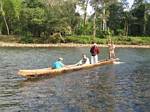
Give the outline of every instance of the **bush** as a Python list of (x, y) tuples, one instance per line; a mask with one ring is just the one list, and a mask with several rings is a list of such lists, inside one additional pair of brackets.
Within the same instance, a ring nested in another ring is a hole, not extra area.
[(119, 38), (118, 36), (116, 40), (119, 41), (128, 41), (129, 42), (133, 40), (129, 37), (125, 37), (121, 36)]
[(20, 42), (23, 43), (33, 43), (33, 41), (32, 34), (29, 32), (25, 33), (24, 31), (24, 36), (22, 36)]
[(50, 43), (60, 43), (61, 41), (59, 37), (55, 37), (52, 36), (48, 37), (47, 42)]
[(21, 37), (21, 38), (20, 42), (23, 43), (33, 43), (33, 38), (30, 36), (25, 36)]
[(83, 36), (72, 36), (66, 37), (65, 41), (68, 42), (72, 42), (76, 43), (87, 44), (91, 42), (91, 38), (90, 40), (91, 37), (89, 36), (85, 36), (81, 35)]
[(73, 43), (71, 42), (75, 43), (86, 44), (91, 44), (93, 41), (99, 44), (106, 44), (107, 39), (103, 39), (97, 38), (95, 36), (94, 40), (92, 36), (87, 36), (81, 35), (83, 36), (70, 36), (65, 39), (67, 41), (65, 42), (71, 43), (69, 42)]
[(105, 31), (97, 31), (96, 37), (103, 38), (107, 38), (108, 35), (112, 35), (113, 33), (114, 32), (107, 30), (103, 30)]
[(50, 43), (58, 43), (65, 42), (65, 41), (61, 35), (60, 33), (56, 33), (48, 37), (47, 42)]
[(116, 35), (123, 36), (124, 34), (124, 30), (122, 29), (117, 29), (116, 31)]

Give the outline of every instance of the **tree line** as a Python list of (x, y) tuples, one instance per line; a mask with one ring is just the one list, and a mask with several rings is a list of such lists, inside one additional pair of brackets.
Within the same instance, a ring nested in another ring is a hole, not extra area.
[[(129, 3), (125, 0), (0, 0), (0, 35), (20, 35), (25, 36), (25, 39), (29, 39), (29, 37), (33, 37), (38, 39), (45, 40), (49, 38), (54, 34), (58, 34), (63, 37), (70, 35), (90, 35), (94, 38), (96, 37), (105, 38), (106, 35), (118, 35), (129, 36), (127, 35), (136, 36), (150, 36), (150, 4), (149, 0), (135, 0), (131, 8), (129, 8)], [(93, 8), (93, 12), (89, 15), (87, 11), (89, 4)], [(82, 15), (76, 10), (78, 6), (83, 13)]]

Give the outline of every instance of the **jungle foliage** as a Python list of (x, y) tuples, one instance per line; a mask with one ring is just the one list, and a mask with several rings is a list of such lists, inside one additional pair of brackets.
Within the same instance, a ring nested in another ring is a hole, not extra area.
[[(89, 37), (86, 41), (96, 40), (98, 38), (105, 38), (109, 35), (114, 36), (150, 36), (150, 4), (149, 0), (134, 0), (134, 3), (130, 9), (127, 0), (120, 0), (120, 2), (117, 0), (0, 0), (0, 35), (16, 35), (22, 37), (19, 42), (31, 43), (35, 41), (40, 43), (59, 42), (68, 42), (72, 39), (66, 37), (71, 36), (76, 36), (75, 42), (77, 41), (80, 35), (80, 39), (83, 40), (86, 35)], [(93, 8), (92, 13), (89, 14), (88, 9), (88, 4)], [(81, 14), (77, 10), (79, 6), (83, 14)]]

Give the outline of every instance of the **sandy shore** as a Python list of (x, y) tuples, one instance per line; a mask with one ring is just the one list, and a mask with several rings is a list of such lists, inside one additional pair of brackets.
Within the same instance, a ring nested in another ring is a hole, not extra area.
[[(81, 44), (67, 43), (52, 44), (26, 44), (14, 43), (10, 43), (0, 42), (0, 47), (27, 47), (31, 48), (29, 47), (34, 48), (41, 48), (56, 47), (89, 47), (92, 45), (90, 44)], [(116, 47), (125, 48), (150, 48), (150, 45), (116, 45)], [(99, 47), (107, 47), (107, 45), (104, 45), (98, 44)]]

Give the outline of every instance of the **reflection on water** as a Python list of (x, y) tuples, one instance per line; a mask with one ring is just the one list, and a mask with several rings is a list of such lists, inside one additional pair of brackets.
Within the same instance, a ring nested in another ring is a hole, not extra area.
[[(24, 68), (44, 68), (50, 66), (50, 63), (58, 57), (60, 56), (64, 57), (64, 63), (69, 64), (74, 63), (81, 58), (78, 57), (84, 52), (89, 56), (90, 56), (88, 48), (56, 48), (42, 49), (20, 48), (17, 49), (13, 48), (1, 48), (0, 51), (0, 108), (0, 112), (61, 112), (149, 112), (150, 108), (149, 94), (150, 92), (150, 83), (149, 81), (150, 77), (149, 73), (150, 69), (150, 49), (125, 49), (117, 48), (117, 54), (120, 59), (121, 63), (85, 70), (75, 72), (57, 76), (56, 77), (28, 80), (17, 75), (16, 73), (19, 69)], [(103, 60), (107, 55), (107, 50), (103, 47), (102, 54), (98, 57)]]

